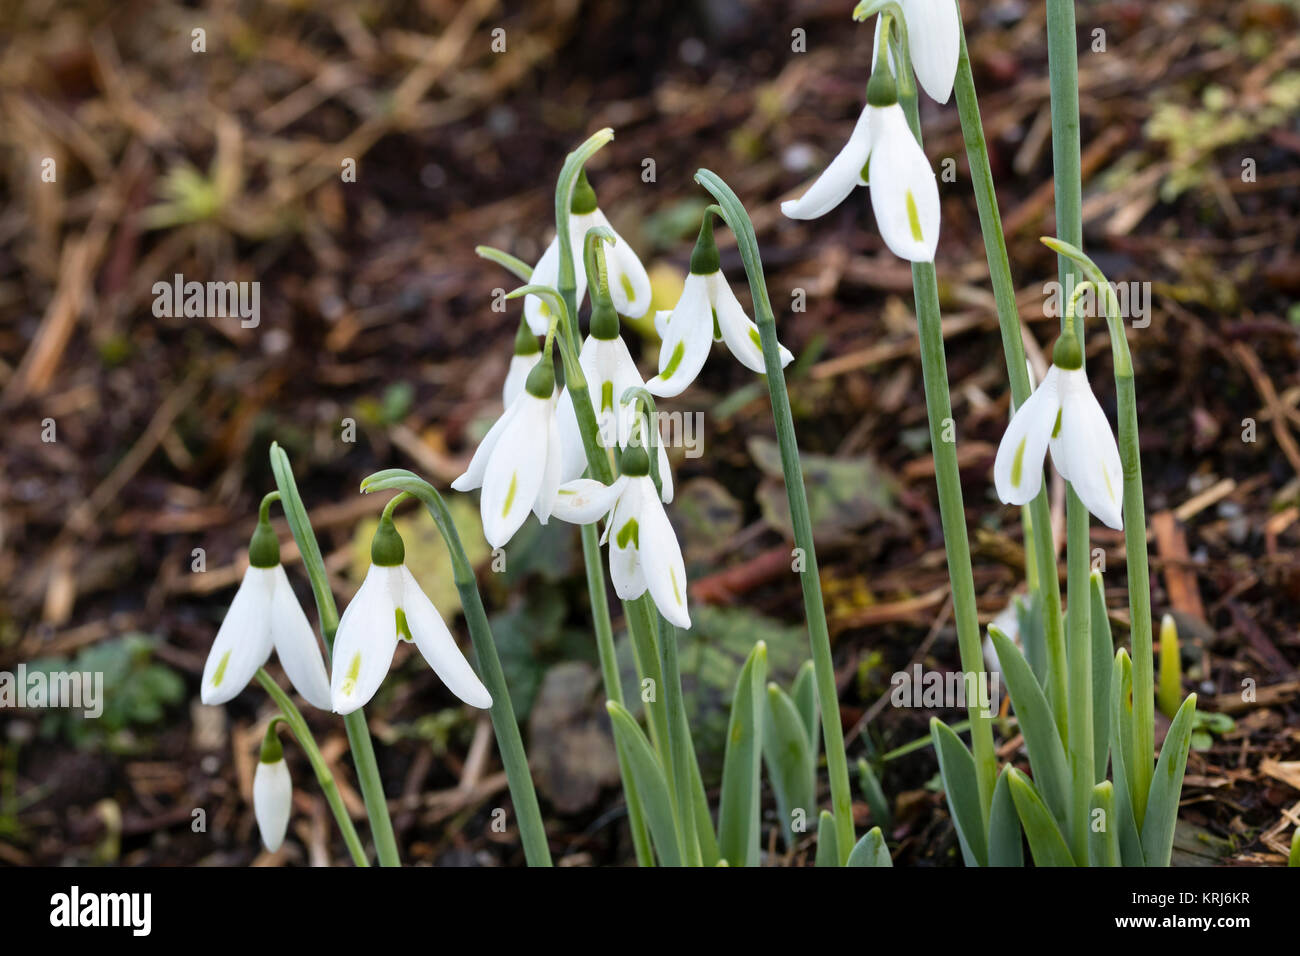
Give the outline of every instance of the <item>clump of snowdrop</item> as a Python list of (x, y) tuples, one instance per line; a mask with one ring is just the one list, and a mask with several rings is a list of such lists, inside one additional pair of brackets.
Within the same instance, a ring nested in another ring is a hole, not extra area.
[[(713, 217), (716, 206), (706, 210), (690, 263), (690, 273), (685, 281), (682, 293), (674, 309), (656, 313), (655, 323), (662, 340), (659, 358), (659, 373), (646, 384), (646, 389), (656, 396), (669, 397), (678, 395), (694, 381), (703, 367), (713, 341), (721, 340), (741, 364), (754, 372), (765, 373), (765, 367), (758, 328), (745, 312), (721, 270), (720, 258), (713, 234)], [(781, 367), (787, 366), (794, 356), (780, 345)]]
[(290, 775), (276, 731), (279, 718), (272, 720), (264, 738), (253, 782), (253, 806), (261, 840), (267, 851), (273, 853), (279, 850), (283, 843), (291, 813), (292, 784)]
[(204, 665), (200, 700), (212, 706), (230, 701), (246, 686), (275, 650), (288, 678), (300, 694), (317, 709), (330, 709), (329, 683), (322, 654), (314, 632), (294, 594), (280, 559), (278, 540), (269, 520), (269, 506), (279, 495), (271, 495), (264, 499), (249, 547), (249, 564)]
[(839, 205), (858, 186), (868, 186), (874, 214), (883, 240), (894, 255), (913, 262), (933, 262), (940, 225), (938, 185), (931, 165), (912, 131), (898, 97), (895, 81), (884, 68), (874, 71), (867, 88), (867, 101), (847, 144), (801, 198), (782, 203), (782, 213), (793, 219), (816, 219)]
[(393, 523), (389, 509), (385, 509), (371, 544), (372, 564), (362, 584), (340, 619), (333, 650), (333, 667), (330, 686), (333, 711), (345, 715), (368, 703), (389, 671), (399, 638), (412, 642), (453, 694), (472, 706), (485, 709), (492, 706), (492, 698), (463, 655), (439, 613), (406, 566), (404, 544)]
[(1072, 329), (1062, 335), (1054, 350), (1052, 367), (1024, 405), (1015, 413), (999, 445), (994, 468), (995, 485), (1001, 501), (1022, 506), (1036, 497), (1042, 483), (1044, 458), (1049, 448), (1055, 468), (1071, 485), (1088, 510), (1109, 527), (1122, 530), (1123, 471), (1116, 441), (1082, 366), (1082, 349)]
[[(584, 241), (589, 230), (603, 228), (610, 231), (614, 239), (607, 262), (609, 291), (615, 309), (621, 314), (635, 318), (641, 317), (648, 311), (651, 300), (651, 286), (647, 271), (631, 247), (614, 230), (598, 205), (595, 193), (583, 171), (574, 185), (570, 207), (569, 233), (576, 281), (576, 302), (581, 304), (589, 281), (584, 265), (583, 251)], [(558, 236), (553, 238), (532, 272), (531, 283), (556, 288), (559, 284), (560, 255)], [(530, 295), (525, 297), (524, 316), (536, 335), (546, 335), (552, 315), (550, 306), (540, 296)]]

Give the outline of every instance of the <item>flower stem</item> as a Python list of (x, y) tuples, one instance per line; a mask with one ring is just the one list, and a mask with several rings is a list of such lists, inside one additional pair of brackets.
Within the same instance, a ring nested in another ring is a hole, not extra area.
[(686, 718), (678, 660), (678, 644), (675, 626), (659, 617), (659, 645), (661, 669), (664, 676), (665, 705), (669, 715), (668, 740), (669, 760), (675, 800), (677, 804), (680, 821), (679, 833), (682, 844), (683, 862), (688, 866), (701, 866), (702, 860), (695, 824), (692, 792), (693, 780), (691, 764), (695, 757)]
[[(327, 652), (331, 652), (339, 618), (320, 549), (298, 490), (287, 454), (275, 443), (271, 443), (270, 459), (282, 506), (298, 547), (311, 584)], [(343, 718), (380, 866), (401, 866), (385, 795), (363, 709), (359, 708)]]
[(694, 178), (710, 192), (723, 210), (723, 217), (737, 239), (751, 291), (767, 376), (767, 381), (797, 551), (804, 561), (799, 572), (809, 630), (831, 792), (839, 861), (843, 866), (855, 844), (851, 792), (834, 667), (807, 499), (787, 388), (781, 363), (775, 321), (752, 222), (737, 196), (721, 178), (707, 169), (700, 169)]
[[(1023, 406), (1031, 393), (1018, 309), (988, 152), (963, 27), (954, 91), (978, 210), (1013, 401), (1017, 409)], [(1037, 567), (1037, 584), (1043, 599), (1049, 682), (1048, 693), (1062, 740), (1066, 733), (1066, 654), (1061, 619), (1061, 597), (1046, 482), (1028, 507), (1030, 520), (1026, 523), (1033, 537), (1032, 548)]]
[(315, 771), (316, 777), (334, 816), (355, 865), (364, 867), (370, 865), (352, 821), (343, 802), (335, 780), (318, 747), (304, 718), (290, 697), (275, 682), (263, 668), (259, 668), (256, 674), (257, 679), (275, 702)]
[(419, 500), (433, 519), (446, 544), (453, 567), (453, 575), (475, 652), (480, 676), (492, 697), (490, 716), (518, 820), (525, 857), (529, 866), (551, 866), (551, 859), (545, 831), (510, 695), (472, 566), (465, 552), (453, 519), (440, 494), (430, 484), (409, 471), (394, 469), (371, 475), (362, 485), (363, 492), (398, 490)]

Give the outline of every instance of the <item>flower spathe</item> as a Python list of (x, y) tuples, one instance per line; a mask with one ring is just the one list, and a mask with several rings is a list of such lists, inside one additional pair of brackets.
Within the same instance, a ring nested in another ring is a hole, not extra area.
[(817, 219), (841, 203), (858, 186), (869, 186), (872, 207), (881, 236), (892, 253), (911, 262), (933, 262), (938, 239), (940, 223), (938, 185), (927, 157), (911, 130), (902, 107), (896, 102), (881, 106), (866, 104), (845, 147), (800, 199), (782, 202), (782, 213), (793, 219)]
[[(960, 54), (961, 38), (961, 26), (956, 0), (898, 0), (907, 30), (910, 57), (915, 75), (920, 85), (929, 97), (939, 103), (946, 103), (951, 96)], [(873, 47), (873, 70), (880, 46), (883, 17), (877, 17), (876, 38)], [(890, 66), (894, 67), (891, 51)]]
[(278, 544), (274, 550), (275, 564), (257, 567), (257, 538), (255, 534), (248, 567), (217, 634), (205, 664), (201, 687), (201, 701), (209, 705), (223, 704), (234, 698), (252, 679), (269, 658), (273, 647), (285, 672), (295, 689), (314, 707), (328, 711), (330, 705), (329, 684), (321, 651), (314, 632), (294, 594), (283, 567), (278, 561)]
[[(652, 479), (648, 474), (624, 473), (609, 486), (592, 479), (579, 479), (561, 486), (553, 512), (559, 518), (577, 524), (589, 524), (608, 514), (602, 542), (608, 541), (610, 575), (618, 596), (625, 600), (637, 599), (648, 590), (656, 606), (665, 619), (679, 628), (689, 629), (691, 625), (687, 602), (687, 582), (681, 549)], [(646, 457), (643, 451), (635, 448), (624, 456), (625, 461), (638, 453), (643, 465)]]
[[(656, 313), (655, 324), (662, 341), (659, 357), (659, 373), (646, 384), (646, 389), (656, 396), (669, 397), (678, 395), (696, 379), (706, 360), (715, 337), (721, 340), (743, 366), (760, 374), (766, 371), (759, 330), (744, 310), (722, 272), (712, 230), (712, 215), (706, 212), (691, 260), (691, 270), (684, 283), (681, 296), (673, 309)], [(794, 358), (788, 349), (779, 345), (781, 366), (785, 368)]]
[[(333, 650), (333, 669), (331, 677), (331, 701), (334, 712), (348, 714), (370, 701), (389, 670), (399, 638), (410, 640), (452, 693), (469, 705), (485, 709), (493, 705), (491, 696), (457, 646), (442, 617), (403, 562), (390, 564), (372, 563), (363, 583), (340, 619)], [(381, 556), (381, 537), (396, 538), (399, 555), (405, 556), (389, 518), (382, 519), (371, 555), (380, 560), (393, 560)]]
[[(645, 315), (651, 303), (651, 283), (646, 269), (630, 246), (614, 229), (596, 203), (596, 197), (583, 172), (574, 188), (569, 224), (569, 238), (572, 252), (575, 278), (575, 302), (580, 305), (584, 297), (588, 281), (585, 271), (583, 252), (585, 238), (589, 230), (599, 227), (608, 228), (615, 238), (607, 252), (606, 265), (610, 299), (618, 313), (635, 318)], [(550, 242), (534, 268), (530, 283), (558, 288), (560, 261), (558, 234)], [(539, 297), (531, 294), (525, 297), (524, 316), (533, 332), (538, 335), (546, 334), (551, 316), (550, 307)]]
[(1110, 528), (1122, 530), (1123, 471), (1115, 438), (1082, 368), (1066, 369), (1054, 364), (1039, 385), (1013, 417), (998, 448), (994, 469), (995, 485), (1001, 502), (1022, 505), (1035, 498), (1042, 484), (1044, 458), (1049, 447), (1056, 470), (1068, 481), (1089, 511)]
[(555, 413), (554, 374), (548, 358), (537, 364), (529, 375), (526, 385), (489, 431), (475, 452), (465, 473), (452, 482), (452, 488), (461, 492), (481, 488), (480, 508), (485, 537), (493, 548), (503, 547), (524, 522), (531, 509), (543, 525), (547, 523), (555, 493), (561, 483), (562, 447)]

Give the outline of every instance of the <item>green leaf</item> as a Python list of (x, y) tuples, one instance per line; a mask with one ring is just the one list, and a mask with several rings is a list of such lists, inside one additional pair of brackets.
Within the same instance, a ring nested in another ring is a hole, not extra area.
[(732, 866), (755, 866), (759, 865), (760, 835), (763, 691), (766, 674), (766, 645), (760, 640), (744, 663), (737, 681), (731, 712), (725, 753), (719, 819), (719, 851)]
[(1300, 867), (1300, 826), (1298, 826), (1293, 833), (1291, 845), (1289, 854), (1288, 867)]
[(980, 808), (974, 758), (959, 737), (938, 718), (932, 718), (930, 727), (939, 761), (941, 775), (948, 804), (952, 814), (966, 866), (987, 866), (987, 849), (985, 825)]
[(1192, 693), (1183, 703), (1176, 713), (1161, 749), (1148, 797), (1146, 816), (1142, 828), (1142, 848), (1147, 864), (1153, 866), (1168, 866), (1170, 861), (1179, 802), (1195, 713), (1196, 695)]
[(1130, 789), (1132, 777), (1131, 770), (1133, 764), (1132, 666), (1127, 651), (1121, 648), (1115, 656), (1111, 682), (1111, 763), (1115, 789), (1115, 812), (1123, 865), (1140, 867), (1145, 865), (1140, 835), (1136, 826)]
[(860, 839), (851, 852), (846, 865), (850, 867), (892, 867), (892, 862), (880, 827), (874, 827)]
[(812, 660), (807, 660), (801, 665), (792, 685), (792, 697), (808, 734), (815, 758), (820, 749), (821, 733), (818, 702), (816, 693), (814, 664)]
[(607, 701), (606, 706), (611, 718), (615, 735), (627, 756), (633, 784), (640, 796), (653, 842), (661, 863), (666, 866), (682, 866), (680, 850), (668, 785), (663, 770), (644, 733), (627, 710), (614, 701)]
[(793, 827), (795, 812), (802, 812), (805, 821), (816, 809), (815, 763), (804, 724), (793, 701), (776, 683), (768, 683), (762, 740), (763, 757), (775, 794), (787, 846), (793, 847), (796, 837)]
[(1094, 728), (1094, 770), (1097, 783), (1106, 779), (1106, 765), (1110, 739), (1109, 734), (1111, 708), (1110, 683), (1112, 675), (1114, 650), (1112, 633), (1106, 610), (1103, 580), (1100, 572), (1094, 571), (1090, 578), (1091, 611), (1093, 716)]
[(1032, 782), (1021, 772), (1013, 768), (1009, 771), (1010, 777), (1009, 788), (1030, 846), (1031, 853), (1036, 866), (1042, 867), (1059, 866), (1075, 866), (1074, 861), (1054, 818), (1043, 802)]
[(828, 811), (822, 810), (819, 817), (815, 867), (837, 867), (839, 863), (836, 838), (834, 816)]
[(871, 811), (873, 821), (886, 830), (892, 829), (892, 814), (889, 802), (885, 795), (876, 775), (867, 760), (860, 758), (858, 762), (859, 785)]
[(1010, 639), (995, 626), (991, 625), (988, 630), (1017, 715), (1020, 730), (1024, 738), (1034, 776), (1058, 822), (1064, 824), (1068, 818), (1070, 777), (1064, 749), (1057, 730), (1053, 714), (1040, 685), (1019, 650)]
[(1009, 773), (1010, 765), (1004, 766), (995, 787), (992, 799), (989, 828), (989, 865), (996, 867), (1019, 867), (1024, 865), (1022, 833), (1019, 819), (1010, 790)]
[(1044, 604), (1041, 592), (1035, 589), (1029, 596), (1028, 601), (1021, 597), (1014, 598), (1014, 604), (1020, 640), (1024, 650), (1024, 655), (1040, 685), (1046, 686), (1047, 672), (1046, 628)]
[(1117, 867), (1121, 865), (1121, 855), (1118, 836), (1119, 828), (1115, 812), (1114, 787), (1110, 781), (1102, 781), (1093, 788), (1089, 834), (1089, 849), (1090, 865), (1096, 867)]

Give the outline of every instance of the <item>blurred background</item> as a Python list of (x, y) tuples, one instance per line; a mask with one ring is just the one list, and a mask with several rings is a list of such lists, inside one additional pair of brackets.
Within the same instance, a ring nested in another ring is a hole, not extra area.
[[(496, 415), (520, 307), (491, 308), (512, 277), (472, 252), (484, 242), (534, 262), (553, 230), (553, 183), (566, 151), (603, 125), (618, 132), (589, 170), (603, 209), (651, 270), (659, 308), (675, 302), (706, 197), (691, 175), (705, 165), (730, 182), (755, 219), (782, 340), (799, 358), (787, 372), (814, 513), (851, 760), (868, 760), (883, 784), (883, 801), (856, 794), (859, 825), (884, 823), (897, 863), (953, 866), (961, 860), (925, 738), (930, 711), (888, 706), (889, 676), (916, 663), (942, 671), (958, 667), (906, 265), (883, 248), (863, 190), (818, 222), (792, 223), (778, 213), (843, 145), (862, 105), (873, 27), (851, 23), (852, 2), (692, 2), (171, 2), (11, 0), (0, 13), (0, 667), (103, 672), (107, 706), (98, 721), (68, 711), (0, 709), (0, 863), (294, 865), (347, 859), (301, 751), (286, 744), (297, 791), (289, 841), (274, 857), (261, 852), (249, 798), (258, 742), (272, 709), (258, 687), (215, 709), (198, 703), (201, 665), (243, 570), (258, 499), (274, 487), (266, 452), (273, 439), (289, 451), (342, 605), (360, 583), (380, 502), (358, 495), (360, 478), (383, 467), (408, 467), (445, 488)], [(1300, 815), (1300, 303), (1300, 38), (1294, 1), (1081, 2), (1078, 6), (1086, 246), (1114, 282), (1150, 282), (1151, 324), (1129, 334), (1136, 367), (1155, 609), (1179, 620), (1185, 683), (1204, 711), (1188, 769), (1175, 863), (1279, 863)], [(679, 500), (670, 510), (687, 552), (695, 626), (682, 647), (687, 696), (707, 778), (719, 775), (725, 714), (739, 662), (758, 637), (767, 641), (773, 678), (786, 686), (809, 653), (766, 391), (750, 373), (718, 354), (693, 388), (664, 408), (703, 413), (702, 457), (674, 457)], [(570, 866), (632, 860), (597, 670), (576, 530), (530, 522), (510, 545), (508, 571), (492, 574), (473, 496), (453, 495), (521, 718), (555, 854)], [(982, 619), (1004, 612), (1025, 574), (1019, 515), (993, 495), (991, 461), (1009, 411), (1006, 374), (956, 109), (921, 100), (926, 143), (944, 198), (938, 266), (955, 415)], [(509, 802), (487, 719), (461, 705), (405, 645), (369, 713), (404, 861), (427, 864), (521, 864), (516, 835), (491, 831), (491, 811)], [(1056, 261), (1036, 240), (1054, 231), (1044, 5), (1026, 0), (961, 4), (1032, 362), (1049, 353), (1058, 321), (1043, 306)], [(157, 315), (153, 285), (185, 280), (259, 282), (260, 321)], [(467, 648), (443, 546), (426, 516), (410, 511), (402, 521), (411, 566)], [(364, 817), (340, 720), (305, 708), (352, 811)], [(1128, 641), (1122, 536), (1097, 525), (1117, 642)], [(1115, 415), (1106, 332), (1093, 322), (1087, 352), (1102, 406)], [(624, 332), (644, 371), (655, 367), (657, 339), (647, 323), (628, 323)], [(810, 854), (779, 839), (772, 805), (771, 863), (800, 865)], [(288, 573), (314, 622), (309, 590), (281, 519)], [(722, 229), (723, 267), (748, 306), (739, 257)]]

